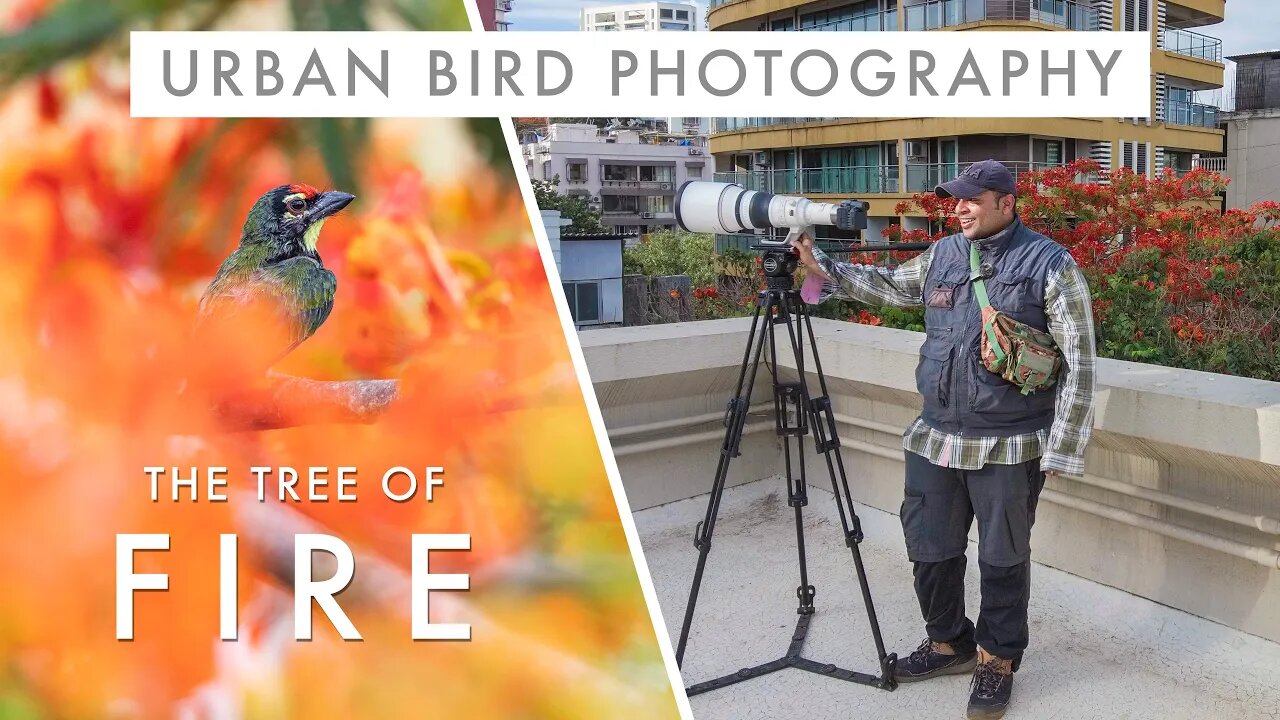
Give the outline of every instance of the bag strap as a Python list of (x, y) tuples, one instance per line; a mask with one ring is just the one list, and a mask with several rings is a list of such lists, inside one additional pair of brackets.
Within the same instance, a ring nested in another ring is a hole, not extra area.
[[(971, 282), (980, 307), (984, 310), (990, 307), (989, 299), (980, 267), (980, 256), (976, 244), (970, 243)], [(1004, 361), (1006, 355), (1001, 346), (995, 333), (993, 320), (994, 314), (983, 313), (984, 317), (983, 328), (988, 340), (988, 344), (998, 361)]]

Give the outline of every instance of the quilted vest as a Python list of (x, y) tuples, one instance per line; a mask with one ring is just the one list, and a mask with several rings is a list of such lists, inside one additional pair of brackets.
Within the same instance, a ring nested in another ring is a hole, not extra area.
[[(980, 309), (970, 279), (970, 242), (960, 233), (935, 242), (924, 288), (926, 336), (916, 374), (917, 386), (924, 399), (922, 417), (928, 425), (942, 432), (977, 437), (1005, 437), (1049, 428), (1053, 421), (1057, 387), (1023, 396), (1016, 386), (984, 368), (979, 358), (981, 327)], [(1049, 272), (1060, 271), (1067, 249), (1027, 228), (1017, 218), (1007, 232), (979, 245), (981, 262), (994, 270), (985, 280), (991, 306), (1022, 322), (1047, 331), (1044, 291)]]

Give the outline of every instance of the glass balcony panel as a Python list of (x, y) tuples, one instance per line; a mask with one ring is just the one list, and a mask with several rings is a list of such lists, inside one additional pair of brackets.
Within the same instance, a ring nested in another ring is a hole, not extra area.
[(1186, 30), (1169, 28), (1164, 31), (1161, 48), (1169, 52), (1189, 57), (1221, 63), (1222, 59), (1222, 44), (1221, 40)]
[(1073, 30), (1091, 31), (1099, 29), (1097, 10), (1085, 3), (1074, 0), (927, 0), (906, 7), (906, 29), (914, 31), (931, 30), (985, 20), (1014, 20), (1039, 22)]

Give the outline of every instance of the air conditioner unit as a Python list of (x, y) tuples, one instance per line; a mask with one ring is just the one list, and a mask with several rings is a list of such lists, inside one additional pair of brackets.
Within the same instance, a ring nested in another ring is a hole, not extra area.
[(928, 159), (928, 141), (910, 141), (906, 143), (907, 147), (907, 155), (909, 159), (918, 160)]
[(700, 156), (703, 154), (703, 150), (701, 148), (691, 147), (688, 152), (692, 156)]

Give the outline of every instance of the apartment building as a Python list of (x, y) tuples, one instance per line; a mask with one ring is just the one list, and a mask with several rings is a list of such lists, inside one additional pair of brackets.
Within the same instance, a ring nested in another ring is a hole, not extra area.
[(478, 12), (485, 30), (490, 31), (505, 31), (509, 30), (511, 23), (506, 17), (512, 10), (512, 0), (476, 0)]
[(691, 3), (658, 2), (632, 3), (631, 4), (585, 7), (580, 12), (580, 31), (693, 31), (697, 29), (697, 6)]
[(1221, 170), (1231, 181), (1227, 188), (1225, 199), (1227, 209), (1247, 207), (1259, 201), (1280, 199), (1280, 50), (1228, 57), (1236, 64), (1235, 81), (1235, 109), (1223, 115), (1226, 134), (1226, 153)]
[(558, 179), (558, 192), (583, 196), (594, 209), (599, 210), (605, 223), (615, 233), (637, 235), (663, 229), (675, 229), (674, 200), (676, 189), (687, 179), (711, 179), (712, 169), (704, 137), (629, 129), (603, 130), (591, 124), (551, 124), (542, 133), (527, 133), (522, 142), (524, 157), (531, 178), (545, 180)]
[[(960, 172), (967, 163), (991, 157), (1005, 162), (1015, 173), (1091, 157), (1106, 169), (1125, 167), (1148, 174), (1191, 168), (1194, 153), (1221, 153), (1223, 138), (1216, 107), (1193, 102), (1194, 92), (1222, 87), (1224, 74), (1221, 41), (1195, 30), (1224, 20), (1226, 0), (821, 0), (711, 0), (707, 17), (710, 30), (875, 32), (1012, 30), (1058, 32), (1105, 30), (1150, 32), (1153, 102), (1147, 118), (877, 118), (843, 119), (780, 117), (715, 119), (710, 142), (716, 165), (716, 178), (774, 192), (801, 193), (814, 198), (868, 200), (871, 234), (897, 220), (893, 206), (916, 192), (927, 191)], [(903, 223), (910, 227), (921, 220), (907, 217)], [(743, 244), (728, 237), (721, 244)]]

